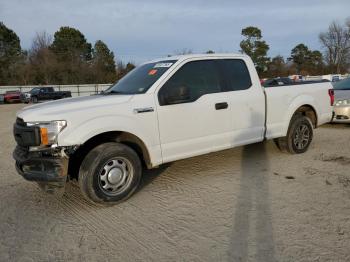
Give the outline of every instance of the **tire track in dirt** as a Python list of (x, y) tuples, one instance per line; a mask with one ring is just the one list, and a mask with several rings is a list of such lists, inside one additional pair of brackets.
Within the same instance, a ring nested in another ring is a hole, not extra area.
[[(71, 214), (81, 221), (102, 241), (108, 244), (113, 249), (115, 253), (123, 253), (127, 260), (144, 259), (151, 259), (153, 254), (148, 251), (150, 250), (159, 254), (166, 250), (166, 245), (148, 241), (147, 236), (148, 236), (147, 232), (153, 230), (153, 229), (132, 215), (132, 213), (138, 213), (132, 210), (136, 208), (129, 205), (126, 217), (122, 214), (125, 209), (121, 204), (114, 207), (97, 207), (82, 198), (78, 188), (70, 188), (61, 201), (59, 201), (60, 205), (66, 212)], [(168, 243), (168, 246), (175, 245), (167, 236), (162, 234), (163, 243)], [(129, 253), (125, 251), (130, 250)], [(139, 230), (134, 230), (136, 228)]]

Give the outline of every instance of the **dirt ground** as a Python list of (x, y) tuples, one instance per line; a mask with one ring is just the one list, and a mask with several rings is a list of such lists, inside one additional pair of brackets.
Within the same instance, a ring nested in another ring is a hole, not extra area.
[(327, 125), (316, 130), (313, 143), (307, 153), (300, 155), (290, 155), (279, 152), (272, 142), (260, 143), (180, 161), (145, 173), (140, 190), (129, 200), (116, 206), (106, 208), (94, 206), (86, 202), (75, 184), (69, 184), (63, 198), (57, 198), (45, 194), (33, 183), (26, 181), (16, 173), (11, 155), (15, 145), (12, 135), (12, 125), (15, 119), (15, 112), (23, 105), (0, 105), (0, 261), (350, 261), (350, 125)]

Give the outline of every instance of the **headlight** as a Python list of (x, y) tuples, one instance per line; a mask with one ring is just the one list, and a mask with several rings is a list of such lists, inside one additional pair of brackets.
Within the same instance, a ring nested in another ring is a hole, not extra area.
[(42, 145), (51, 145), (57, 143), (57, 137), (60, 132), (66, 127), (67, 122), (64, 120), (58, 120), (60, 121), (40, 122), (27, 122), (27, 126), (36, 126), (40, 128), (41, 144)]
[(337, 100), (335, 104), (336, 106), (349, 105), (350, 105), (350, 99), (346, 99), (344, 100)]

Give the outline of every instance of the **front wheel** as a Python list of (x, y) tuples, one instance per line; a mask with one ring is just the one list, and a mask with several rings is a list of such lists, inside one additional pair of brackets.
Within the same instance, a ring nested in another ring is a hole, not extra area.
[(274, 139), (274, 141), (279, 149), (282, 151), (286, 151), (292, 154), (298, 154), (306, 152), (313, 138), (313, 127), (311, 121), (308, 117), (301, 115), (295, 115), (292, 119), (287, 132), (287, 136), (285, 137)]
[(140, 160), (136, 152), (126, 145), (119, 143), (112, 142), (99, 145), (90, 151), (82, 162), (79, 173), (79, 186), (85, 198), (96, 203), (109, 204), (113, 204), (127, 199), (134, 193), (138, 186), (141, 178), (142, 168)]

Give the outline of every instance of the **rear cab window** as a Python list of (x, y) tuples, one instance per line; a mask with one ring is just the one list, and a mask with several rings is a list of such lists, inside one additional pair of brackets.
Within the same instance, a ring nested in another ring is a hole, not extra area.
[(219, 62), (220, 68), (226, 83), (225, 90), (226, 91), (236, 91), (249, 89), (252, 85), (252, 83), (249, 71), (244, 60), (240, 59), (220, 59)]

